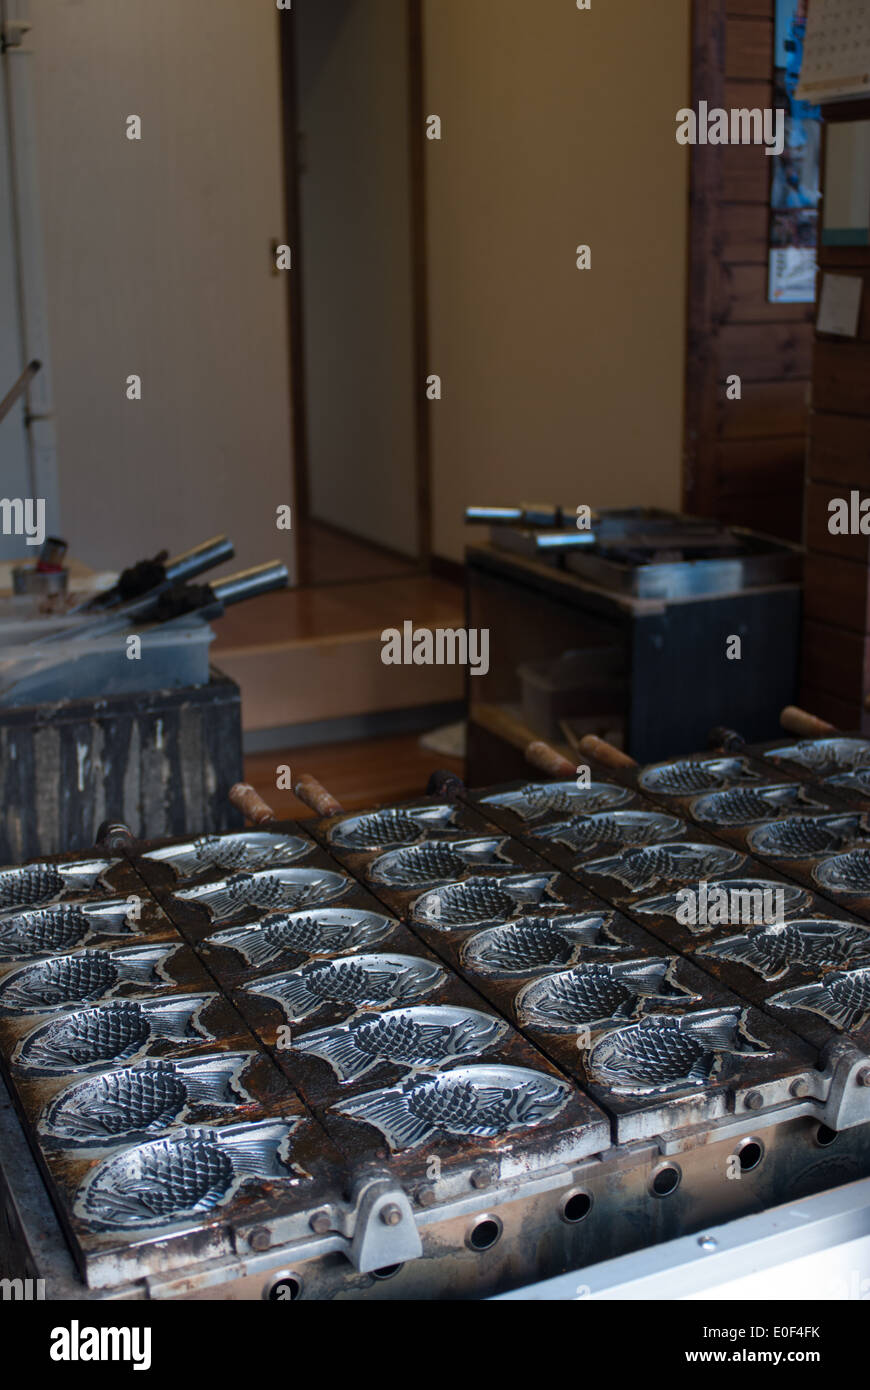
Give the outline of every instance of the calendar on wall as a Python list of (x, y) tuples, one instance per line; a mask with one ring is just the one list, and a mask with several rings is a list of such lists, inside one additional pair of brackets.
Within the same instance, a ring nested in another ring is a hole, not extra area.
[(853, 96), (870, 96), (870, 0), (810, 0), (803, 66), (797, 95), (802, 99), (818, 103)]

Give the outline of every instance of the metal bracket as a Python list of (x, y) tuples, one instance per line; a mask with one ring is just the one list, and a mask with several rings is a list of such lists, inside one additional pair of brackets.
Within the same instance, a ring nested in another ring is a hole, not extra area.
[(834, 1041), (823, 1053), (824, 1066), (823, 1077), (829, 1083), (826, 1100), (820, 1116), (826, 1126), (835, 1131), (851, 1128), (870, 1121), (870, 1063), (866, 1054), (845, 1039), (841, 1038)]
[(365, 1273), (418, 1258), (422, 1255), (422, 1243), (410, 1202), (405, 1192), (388, 1179), (375, 1179), (359, 1191), (355, 1226), (348, 1257), (358, 1272)]
[(0, 53), (4, 54), (10, 51), (31, 52), (32, 50), (24, 48), (23, 42), (25, 35), (31, 31), (32, 25), (27, 21), (11, 19), (4, 22), (0, 28)]

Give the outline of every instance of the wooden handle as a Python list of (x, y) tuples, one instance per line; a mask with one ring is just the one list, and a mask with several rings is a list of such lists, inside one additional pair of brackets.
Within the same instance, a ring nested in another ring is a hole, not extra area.
[(780, 715), (780, 722), (783, 728), (788, 732), (803, 738), (809, 738), (820, 737), (838, 733), (837, 727), (795, 706), (789, 705), (784, 708)]
[(228, 798), (232, 805), (243, 814), (246, 819), (254, 824), (265, 824), (276, 821), (276, 817), (274, 812), (254, 788), (248, 784), (238, 782), (229, 791)]
[(321, 817), (327, 817), (341, 814), (344, 808), (311, 774), (303, 774), (295, 784), (294, 791), (297, 798)]
[(546, 775), (558, 779), (576, 779), (577, 770), (574, 764), (542, 740), (534, 740), (526, 746), (524, 752), (526, 760), (535, 768)]
[(637, 761), (605, 740), (593, 734), (588, 734), (581, 739), (579, 745), (580, 751), (586, 756), (612, 768), (637, 767)]

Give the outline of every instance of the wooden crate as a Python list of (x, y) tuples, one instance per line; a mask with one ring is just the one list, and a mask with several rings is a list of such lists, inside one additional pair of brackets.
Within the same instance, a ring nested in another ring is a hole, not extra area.
[(212, 667), (209, 685), (79, 701), (59, 702), (0, 710), (0, 864), (16, 863), (32, 857), (92, 847), (102, 820), (122, 820), (140, 838), (230, 830), (242, 822), (227, 800), (228, 789), (242, 777), (241, 708), (239, 686)]

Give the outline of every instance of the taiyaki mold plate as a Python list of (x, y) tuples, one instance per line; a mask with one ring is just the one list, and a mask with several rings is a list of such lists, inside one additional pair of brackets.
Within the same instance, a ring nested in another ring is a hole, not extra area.
[(137, 891), (124, 896), (64, 902), (0, 914), (0, 969), (11, 963), (23, 963), (45, 957), (63, 954), (88, 946), (132, 945), (174, 939), (175, 931), (164, 913), (139, 882)]
[(722, 990), (714, 1007), (651, 1013), (594, 1034), (582, 1051), (580, 1070), (590, 1095), (614, 1115), (616, 1141), (627, 1142), (670, 1132), (752, 1109), (745, 1099), (755, 1093), (766, 1108), (788, 1102), (795, 1079), (805, 1079), (817, 1060), (817, 1052), (769, 1016)]
[(374, 908), (348, 904), (286, 913), (276, 912), (248, 921), (211, 930), (199, 940), (199, 948), (208, 964), (222, 980), (231, 981), (283, 970), (291, 970), (319, 960), (349, 957), (381, 948), (394, 949), (401, 934), (399, 923), (376, 904)]
[[(515, 847), (503, 837), (494, 822), (457, 796), (449, 794), (439, 798), (428, 797), (362, 812), (352, 816), (342, 815), (306, 822), (306, 828), (334, 860), (344, 865), (361, 880), (368, 881), (378, 860), (384, 873), (396, 866), (402, 882), (411, 887), (455, 877), (469, 870), (469, 861), (485, 864), (511, 863)], [(414, 866), (425, 875), (431, 871), (435, 876), (421, 878)], [(493, 839), (498, 842), (488, 847), (484, 842)], [(457, 860), (450, 859), (451, 851), (457, 854)], [(430, 851), (430, 841), (439, 847)], [(482, 842), (475, 851), (474, 841)]]
[(0, 868), (0, 913), (4, 914), (67, 900), (83, 900), (104, 898), (123, 893), (128, 886), (133, 892), (141, 888), (141, 881), (122, 856), (96, 856), (76, 855), (63, 858), (38, 860), (23, 865)]
[(377, 854), (414, 845), (433, 837), (444, 839), (467, 836), (469, 832), (479, 829), (474, 817), (469, 816), (463, 804), (453, 801), (423, 800), (383, 808), (354, 815), (331, 818), (326, 824), (325, 843), (336, 854)]
[(48, 1157), (51, 1181), (58, 1194), (58, 1210), (90, 1288), (101, 1288), (147, 1276), (162, 1276), (191, 1263), (235, 1256), (252, 1248), (247, 1243), (253, 1230), (277, 1224), (284, 1240), (305, 1238), (312, 1210), (338, 1192), (341, 1159), (317, 1121), (289, 1096), (276, 1112), (264, 1117), (205, 1125), (178, 1126), (134, 1144), (112, 1147), (98, 1154), (53, 1151)]
[(328, 974), (325, 962), (256, 981), (233, 993), (234, 1002), (254, 1033), (270, 1048), (276, 1061), (308, 1104), (321, 1107), (362, 1086), (390, 1084), (413, 1070), (435, 1070), (463, 1060), (515, 1061), (515, 1049), (526, 1050), (518, 1034), (460, 979), (418, 942), (412, 954), (382, 953), (364, 960), (339, 958)]
[(430, 839), (418, 845), (389, 851), (375, 858), (367, 867), (366, 876), (369, 882), (402, 892), (413, 892), (451, 882), (462, 877), (498, 869), (518, 866), (513, 847), (506, 836), (493, 835), (471, 839), (462, 838), (450, 841)]
[(803, 862), (814, 861), (862, 846), (870, 848), (870, 820), (862, 813), (838, 812), (816, 815), (790, 816), (782, 820), (764, 822), (749, 830), (746, 835), (746, 843), (751, 852), (763, 859)]
[(183, 884), (245, 871), (260, 871), (273, 868), (284, 868), (304, 862), (315, 848), (314, 841), (297, 827), (283, 830), (247, 830), (191, 839), (182, 839), (144, 851), (138, 859), (140, 865), (162, 867), (166, 872), (166, 882)]
[(797, 782), (775, 782), (734, 787), (723, 790), (705, 793), (689, 802), (688, 811), (691, 818), (709, 828), (715, 833), (725, 827), (743, 828), (761, 822), (815, 812), (823, 812), (829, 808), (814, 786)]
[(15, 1085), (22, 1078), (88, 1075), (145, 1058), (181, 1055), (192, 1048), (224, 1038), (235, 1038), (243, 1028), (237, 1012), (203, 971), (202, 988), (195, 990), (155, 990), (70, 1010), (42, 1014), (0, 1017), (0, 1053)]
[(870, 739), (850, 736), (839, 736), (805, 740), (781, 741), (758, 750), (767, 762), (800, 770), (817, 779), (825, 779), (841, 774), (870, 768)]
[(83, 947), (65, 954), (18, 962), (0, 962), (0, 1017), (23, 1017), (74, 1009), (109, 1000), (169, 987), (198, 988), (207, 982), (203, 967), (192, 950), (175, 934), (174, 940), (98, 947)]
[(89, 1157), (152, 1138), (180, 1125), (235, 1123), (259, 1117), (296, 1102), (285, 1077), (251, 1035), (242, 1031), (233, 1039), (220, 1039), (184, 1052), (183, 1056), (143, 1059), (83, 1077), (19, 1079), (19, 1095), (32, 1131), (47, 1153), (64, 1152)]
[(685, 840), (675, 840), (647, 846), (628, 848), (619, 853), (584, 861), (573, 866), (572, 871), (579, 881), (609, 900), (619, 904), (629, 904), (640, 897), (647, 897), (683, 887), (699, 880), (725, 879), (746, 871), (747, 857), (735, 848), (703, 838), (699, 835)]
[(553, 821), (561, 821), (629, 808), (636, 804), (637, 799), (630, 789), (607, 780), (581, 785), (571, 781), (516, 782), (497, 789), (487, 789), (473, 794), (473, 802), (481, 811), (515, 833), (527, 829), (531, 832)]
[(563, 821), (554, 821), (540, 827), (528, 827), (525, 833), (531, 843), (568, 873), (575, 867), (607, 855), (617, 855), (627, 850), (685, 838), (688, 828), (685, 822), (677, 817), (654, 809), (637, 809), (597, 813), (590, 816)]

